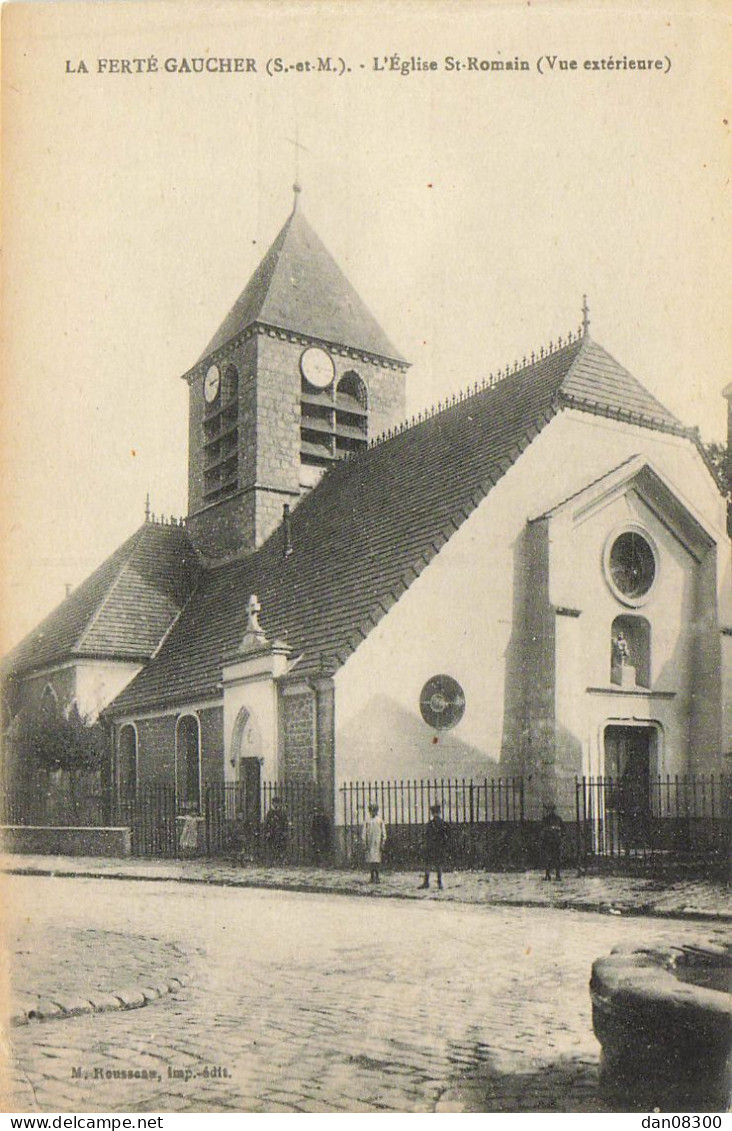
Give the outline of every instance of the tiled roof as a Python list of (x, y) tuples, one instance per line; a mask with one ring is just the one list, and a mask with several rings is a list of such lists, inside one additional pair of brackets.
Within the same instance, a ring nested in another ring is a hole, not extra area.
[(565, 403), (576, 403), (578, 407), (590, 409), (595, 406), (610, 415), (617, 413), (642, 419), (657, 426), (666, 426), (675, 430), (681, 423), (627, 371), (621, 366), (600, 346), (588, 337), (562, 386), (562, 397)]
[(587, 338), (571, 342), (372, 447), (350, 461), (335, 466), (299, 504), (291, 516), (292, 553), (285, 557), (282, 527), (255, 554), (208, 571), (159, 652), (110, 706), (110, 714), (125, 714), (167, 703), (181, 703), (191, 698), (220, 697), (222, 665), (235, 656), (246, 627), (246, 600), (256, 592), (262, 607), (261, 624), (269, 639), (285, 640), (302, 673), (338, 669), (564, 403), (573, 405), (590, 372), (598, 376), (590, 410), (615, 414), (621, 392), (637, 409), (624, 415), (648, 425), (654, 413), (661, 429), (686, 430), (600, 347)]
[(146, 659), (151, 656), (190, 595), (198, 572), (195, 554), (183, 527), (146, 522), (3, 660), (3, 674), (20, 674), (72, 658)]
[(254, 323), (281, 329), (335, 344), (346, 345), (379, 357), (403, 362), (403, 358), (391, 343), (321, 241), (299, 210), (294, 210), (214, 337), (196, 364), (199, 364)]

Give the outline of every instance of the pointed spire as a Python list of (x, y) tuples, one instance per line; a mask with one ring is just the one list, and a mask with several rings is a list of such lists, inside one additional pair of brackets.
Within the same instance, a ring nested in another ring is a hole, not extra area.
[[(266, 327), (284, 338), (293, 333), (346, 346), (403, 364), (404, 360), (389, 340), (320, 239), (308, 223), (297, 201), (301, 183), (296, 175), (293, 190), (296, 203), (282, 228), (237, 300), (200, 357), (198, 365), (254, 326)], [(308, 286), (297, 286), (297, 279), (308, 279)]]
[(298, 181), (295, 181), (292, 187), (294, 195), (294, 198), (292, 211), (293, 213), (297, 210), (298, 200), (299, 196), (302, 191), (302, 188)]

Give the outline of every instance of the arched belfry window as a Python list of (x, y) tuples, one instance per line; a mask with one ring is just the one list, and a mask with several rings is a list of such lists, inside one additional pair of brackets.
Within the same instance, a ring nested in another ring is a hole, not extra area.
[(195, 715), (184, 715), (179, 718), (176, 729), (176, 783), (177, 805), (180, 810), (192, 813), (200, 813), (201, 791), (201, 762), (199, 721)]
[(356, 371), (349, 371), (339, 380), (337, 388), (337, 405), (345, 411), (350, 408), (357, 413), (367, 412), (368, 406), (368, 392), (365, 384)]
[(621, 686), (637, 686), (650, 689), (651, 683), (651, 629), (649, 621), (645, 617), (629, 614), (624, 614), (615, 618), (612, 624), (610, 648), (611, 655), (610, 659), (611, 683)]
[(134, 725), (126, 724), (120, 729), (118, 751), (118, 793), (120, 801), (125, 802), (134, 801), (137, 793), (137, 735)]
[(367, 447), (368, 429), (368, 392), (365, 384), (356, 371), (349, 371), (339, 380), (336, 391), (336, 450), (338, 455), (348, 455)]

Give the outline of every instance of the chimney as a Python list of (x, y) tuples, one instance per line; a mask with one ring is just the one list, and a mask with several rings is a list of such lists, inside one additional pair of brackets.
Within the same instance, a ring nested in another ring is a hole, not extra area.
[(283, 520), (284, 542), (283, 555), (286, 559), (293, 552), (292, 541), (290, 507), (286, 502), (283, 506)]

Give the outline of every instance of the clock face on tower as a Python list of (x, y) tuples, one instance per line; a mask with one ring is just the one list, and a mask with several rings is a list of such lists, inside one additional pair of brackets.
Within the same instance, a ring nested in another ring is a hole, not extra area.
[(206, 403), (211, 404), (216, 398), (218, 394), (220, 386), (220, 372), (218, 366), (212, 364), (206, 374), (204, 381), (204, 396)]
[(335, 373), (335, 368), (332, 358), (324, 349), (317, 347), (310, 347), (302, 353), (300, 361), (301, 373), (312, 386), (319, 389), (325, 389), (332, 383)]

